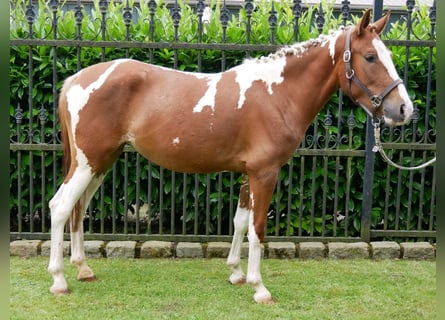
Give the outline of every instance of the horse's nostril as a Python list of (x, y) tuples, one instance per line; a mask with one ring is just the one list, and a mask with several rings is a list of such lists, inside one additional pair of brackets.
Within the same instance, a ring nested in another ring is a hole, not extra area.
[(405, 111), (405, 106), (406, 108), (405, 104), (401, 104), (400, 109), (400, 114), (403, 115), (404, 115)]

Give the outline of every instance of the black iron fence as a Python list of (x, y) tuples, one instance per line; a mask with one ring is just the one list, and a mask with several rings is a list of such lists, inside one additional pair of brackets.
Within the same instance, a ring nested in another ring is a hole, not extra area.
[[(10, 199), (10, 238), (49, 239), (50, 216), (48, 202), (61, 182), (61, 149), (57, 116), (57, 96), (63, 79), (85, 66), (118, 57), (128, 57), (181, 69), (204, 72), (221, 71), (241, 62), (244, 58), (274, 51), (280, 45), (306, 39), (324, 32), (330, 27), (352, 23), (351, 1), (343, 1), (337, 8), (323, 2), (310, 7), (299, 1), (255, 1), (211, 3), (200, 0), (185, 4), (176, 0), (164, 4), (154, 1), (52, 1), (11, 0), (11, 70), (10, 155), (11, 160)], [(436, 239), (435, 178), (435, 165), (416, 171), (403, 171), (389, 165), (372, 152), (372, 134), (364, 112), (357, 109), (340, 90), (329, 102), (310, 127), (302, 144), (290, 161), (282, 168), (268, 216), (267, 241), (354, 241), (358, 240), (412, 238)], [(124, 239), (145, 240), (150, 239), (204, 241), (229, 239), (233, 231), (231, 222), (236, 209), (240, 176), (233, 173), (219, 173), (203, 175), (172, 172), (157, 166), (142, 158), (127, 146), (123, 155), (115, 164), (98, 191), (86, 213), (85, 225), (86, 239)], [(383, 128), (382, 133), (383, 144), (396, 162), (407, 165), (419, 164), (434, 156), (436, 151), (435, 74), (435, 23), (436, 1), (419, 8), (409, 0), (392, 17), (393, 26), (388, 27), (383, 38), (392, 51), (397, 67), (415, 104), (415, 116), (409, 124), (400, 128)], [(375, 1), (376, 16), (382, 3)]]

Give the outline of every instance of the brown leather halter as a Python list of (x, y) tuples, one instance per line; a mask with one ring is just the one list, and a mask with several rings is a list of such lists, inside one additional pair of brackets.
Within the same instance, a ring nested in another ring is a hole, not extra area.
[(351, 84), (351, 80), (370, 98), (373, 108), (372, 112), (356, 100), (354, 102), (362, 107), (367, 112), (373, 117), (373, 121), (379, 121), (377, 116), (377, 112), (381, 107), (383, 100), (394, 88), (403, 83), (402, 79), (396, 79), (390, 84), (378, 95), (372, 93), (359, 79), (356, 75), (354, 70), (351, 65), (351, 61), (352, 55), (350, 47), (351, 40), (351, 36), (352, 28), (349, 28), (347, 32), (345, 47), (343, 58), (346, 68), (346, 75), (347, 83), (349, 94), (352, 98)]

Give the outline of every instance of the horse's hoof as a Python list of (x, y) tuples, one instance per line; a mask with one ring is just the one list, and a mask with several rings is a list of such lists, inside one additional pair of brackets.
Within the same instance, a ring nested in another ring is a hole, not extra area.
[(58, 289), (54, 288), (50, 288), (50, 291), (53, 295), (58, 296), (62, 296), (70, 294), (70, 290), (67, 288), (60, 288)]
[(94, 275), (86, 277), (78, 277), (78, 280), (84, 282), (92, 282), (97, 280), (97, 277)]
[(276, 303), (276, 301), (272, 298), (268, 298), (270, 299), (266, 299), (258, 301), (257, 302), (257, 303), (262, 304), (272, 305)]
[(239, 275), (237, 276), (232, 274), (229, 279), (229, 282), (234, 285), (245, 285), (246, 283), (246, 277), (244, 275), (240, 276)]
[(240, 278), (242, 279), (239, 279), (235, 281), (229, 280), (229, 282), (233, 285), (235, 285), (242, 286), (246, 284), (246, 279), (244, 278)]
[(268, 293), (262, 293), (264, 294), (259, 293), (255, 294), (254, 297), (255, 302), (261, 304), (275, 304), (275, 301), (270, 294), (270, 293), (266, 292)]

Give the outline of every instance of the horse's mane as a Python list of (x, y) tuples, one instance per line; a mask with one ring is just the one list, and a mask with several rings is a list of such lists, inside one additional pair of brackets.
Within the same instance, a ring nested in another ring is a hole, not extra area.
[(268, 55), (257, 58), (252, 58), (247, 60), (253, 60), (257, 62), (267, 62), (281, 58), (290, 55), (300, 56), (311, 47), (323, 46), (327, 44), (331, 40), (335, 38), (340, 33), (344, 31), (345, 27), (341, 26), (338, 30), (330, 30), (328, 34), (320, 34), (317, 38), (313, 38), (302, 42), (298, 42), (291, 45), (284, 46), (280, 48), (276, 51)]

